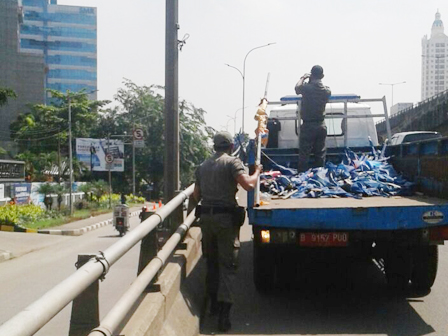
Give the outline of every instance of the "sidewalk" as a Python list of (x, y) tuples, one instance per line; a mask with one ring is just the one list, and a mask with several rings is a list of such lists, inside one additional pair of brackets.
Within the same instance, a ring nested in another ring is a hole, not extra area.
[[(73, 222), (46, 230), (39, 230), (38, 233), (31, 233), (5, 232), (0, 231), (0, 262), (10, 259), (14, 257), (18, 257), (27, 253), (44, 248), (57, 242), (63, 239), (59, 236), (78, 236), (101, 227), (112, 224), (112, 220), (113, 212)], [(139, 207), (133, 207), (130, 209), (131, 217), (139, 214), (141, 209), (140, 205)]]

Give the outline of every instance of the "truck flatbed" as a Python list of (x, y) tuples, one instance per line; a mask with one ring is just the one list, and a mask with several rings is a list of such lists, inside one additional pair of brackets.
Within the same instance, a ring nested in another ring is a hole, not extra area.
[(448, 200), (424, 196), (414, 196), (404, 197), (400, 196), (386, 197), (374, 196), (376, 197), (363, 197), (362, 199), (346, 198), (325, 198), (277, 199), (270, 200), (268, 204), (255, 208), (255, 210), (289, 209), (316, 209), (339, 208), (370, 208), (393, 207), (406, 207), (423, 206), (444, 205), (448, 205)]
[(304, 230), (334, 230), (338, 231), (355, 230), (402, 230), (419, 229), (448, 224), (448, 201), (443, 199), (422, 196), (402, 197), (365, 197), (361, 199), (345, 198), (291, 199), (274, 199), (265, 205), (250, 209), (251, 224), (271, 227), (294, 228), (300, 228)]

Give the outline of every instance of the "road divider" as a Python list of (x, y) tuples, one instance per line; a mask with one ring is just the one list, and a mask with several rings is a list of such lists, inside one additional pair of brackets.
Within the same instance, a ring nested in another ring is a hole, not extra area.
[[(29, 229), (22, 226), (16, 224), (14, 225), (0, 225), (0, 231), (11, 232), (30, 233), (34, 233), (56, 235), (79, 236), (90, 231), (98, 229), (107, 225), (111, 225), (113, 222), (113, 218), (105, 220), (92, 225), (87, 226), (77, 229)], [(130, 214), (131, 217), (138, 216), (142, 210), (136, 210)]]

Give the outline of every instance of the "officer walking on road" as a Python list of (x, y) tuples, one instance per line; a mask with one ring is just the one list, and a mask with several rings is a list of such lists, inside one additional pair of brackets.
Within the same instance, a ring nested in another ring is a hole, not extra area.
[(257, 165), (253, 174), (248, 176), (241, 160), (230, 155), (233, 148), (233, 138), (228, 132), (219, 132), (214, 137), (214, 146), (215, 154), (201, 164), (196, 171), (196, 180), (194, 194), (196, 201), (201, 201), (200, 210), (200, 224), (203, 235), (203, 253), (207, 263), (206, 291), (210, 304), (210, 311), (212, 315), (219, 313), (219, 320), (218, 327), (220, 331), (227, 331), (231, 328), (230, 315), (230, 310), (234, 301), (232, 285), (235, 278), (238, 265), (238, 254), (240, 246), (239, 237), (240, 226), (245, 222), (245, 208), (239, 207), (235, 197), (239, 183), (245, 190), (252, 190), (255, 186), (262, 167)]
[[(315, 159), (314, 167), (320, 167), (324, 165), (325, 161), (326, 149), (325, 142), (327, 133), (327, 129), (324, 121), (325, 117), (325, 108), (331, 94), (330, 89), (322, 84), (322, 79), (324, 75), (322, 66), (316, 65), (311, 68), (311, 74), (306, 74), (301, 77), (295, 88), (296, 94), (302, 94), (301, 111), (301, 118), (303, 122), (300, 128), (299, 157), (298, 171), (301, 172), (308, 170), (308, 161), (312, 151)], [(306, 78), (310, 80), (305, 84)]]

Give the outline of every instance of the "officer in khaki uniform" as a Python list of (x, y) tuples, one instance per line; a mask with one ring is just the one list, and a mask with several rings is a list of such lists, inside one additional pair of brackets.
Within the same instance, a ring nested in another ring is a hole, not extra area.
[[(311, 74), (306, 74), (301, 77), (295, 88), (296, 94), (302, 94), (301, 109), (301, 118), (303, 122), (300, 128), (299, 157), (298, 171), (302, 172), (307, 170), (309, 157), (312, 151), (315, 160), (314, 167), (320, 167), (324, 165), (326, 153), (326, 147), (325, 143), (327, 134), (327, 129), (325, 123), (325, 108), (331, 94), (330, 89), (322, 84), (322, 78), (324, 77), (323, 68), (316, 64), (311, 70)], [(309, 78), (309, 83), (304, 81)]]
[(240, 226), (244, 223), (245, 209), (238, 206), (235, 197), (239, 183), (245, 190), (252, 190), (255, 186), (262, 167), (257, 165), (254, 174), (248, 175), (241, 160), (230, 155), (233, 149), (233, 139), (229, 132), (219, 132), (214, 137), (214, 146), (215, 154), (201, 164), (196, 171), (196, 180), (194, 194), (196, 201), (201, 201), (200, 210), (200, 224), (203, 235), (203, 253), (207, 263), (206, 288), (207, 295), (210, 301), (210, 314), (219, 314), (219, 320), (218, 327), (220, 331), (227, 331), (231, 328), (230, 317), (230, 310), (234, 300), (232, 287), (238, 265), (238, 254), (240, 246), (239, 236)]

